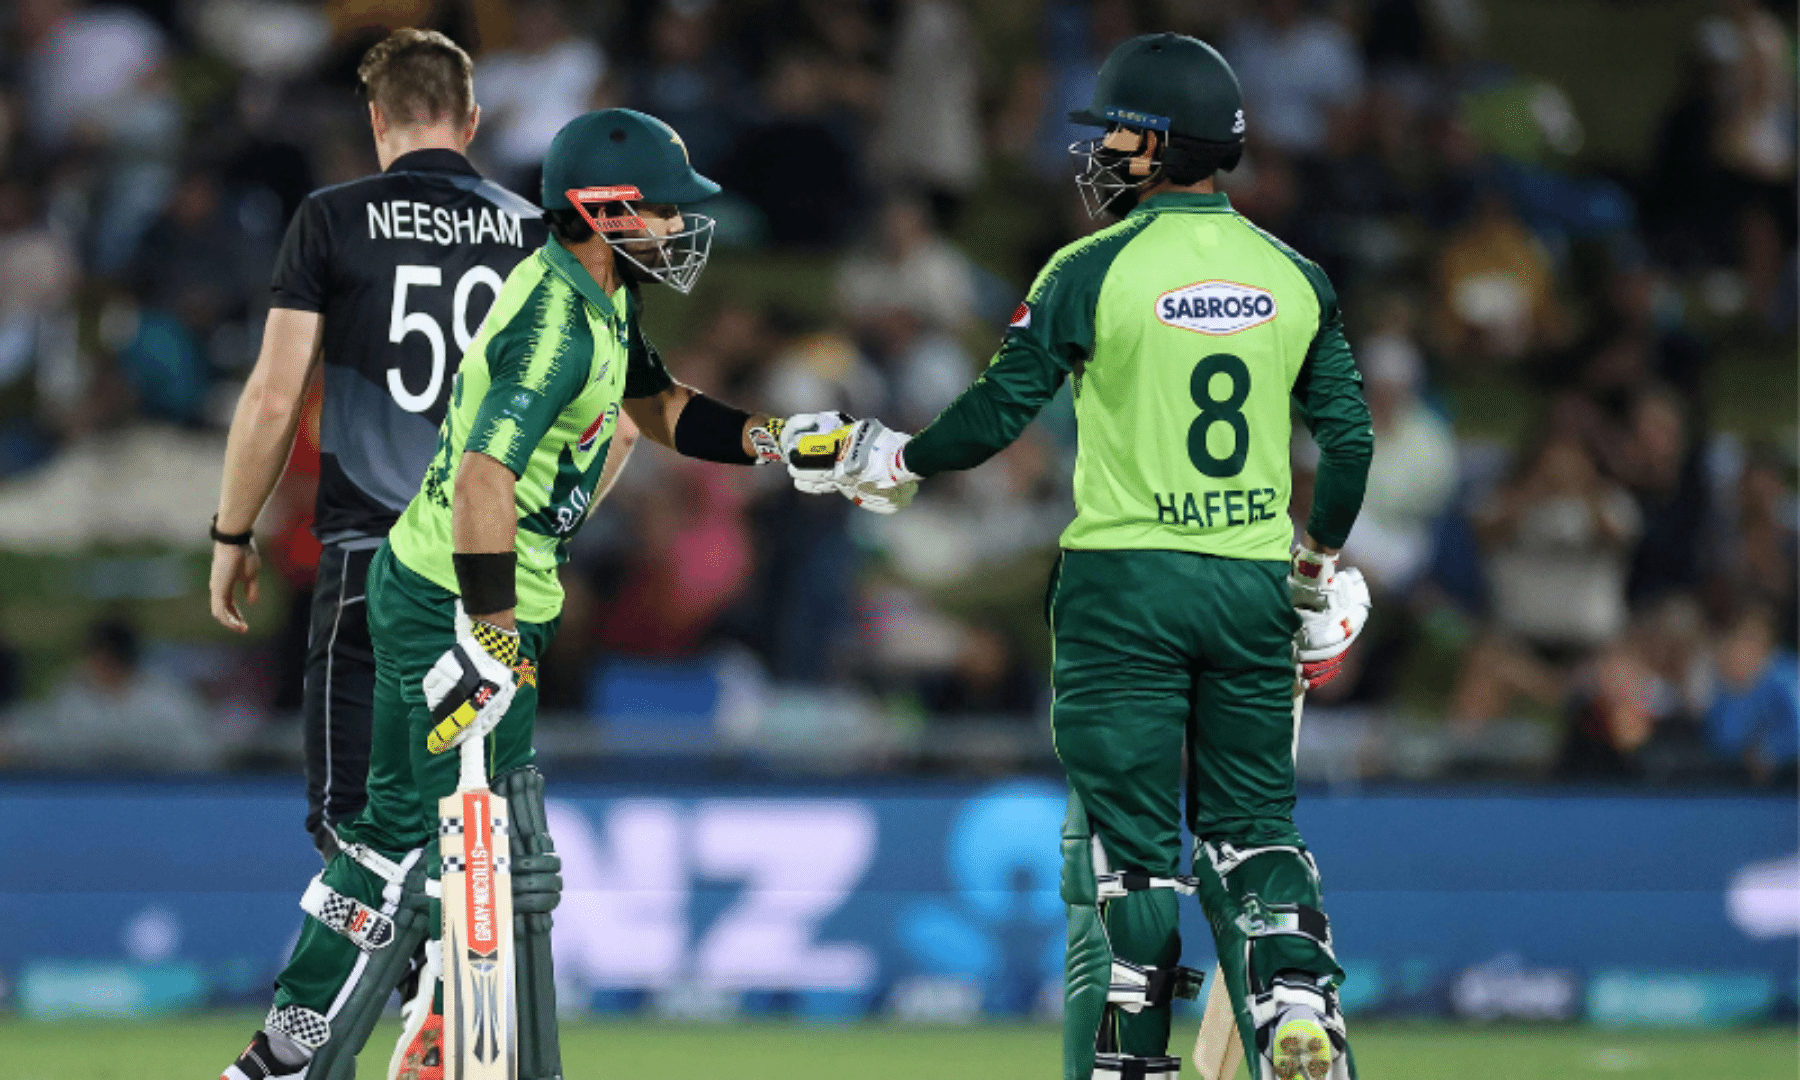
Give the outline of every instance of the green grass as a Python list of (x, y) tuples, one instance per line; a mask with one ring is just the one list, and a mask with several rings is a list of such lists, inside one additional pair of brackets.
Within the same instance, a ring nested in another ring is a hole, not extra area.
[[(1024, 1025), (959, 1028), (873, 1024), (810, 1026), (777, 1023), (722, 1026), (639, 1022), (585, 1022), (564, 1024), (564, 1064), (569, 1080), (651, 1077), (745, 1080), (1046, 1080), (1059, 1074), (1059, 1034), (1052, 1026)], [(1616, 1077), (1622, 1080), (1697, 1080), (1701, 1077), (1729, 1077), (1733, 1080), (1794, 1080), (1800, 1068), (1793, 1029), (1765, 1029), (1712, 1033), (1605, 1031), (1577, 1028), (1471, 1028), (1429, 1025), (1354, 1024), (1360, 1076), (1368, 1080), (1562, 1080), (1583, 1077)], [(215, 1075), (246, 1043), (257, 1018), (240, 1015), (153, 1022), (69, 1021), (54, 1023), (0, 1020), (0, 1080), (198, 1080)], [(361, 1063), (361, 1075), (380, 1080), (396, 1029), (389, 1024), (376, 1032)], [(1192, 1028), (1180, 1030), (1173, 1045), (1183, 1054), (1192, 1045)]]

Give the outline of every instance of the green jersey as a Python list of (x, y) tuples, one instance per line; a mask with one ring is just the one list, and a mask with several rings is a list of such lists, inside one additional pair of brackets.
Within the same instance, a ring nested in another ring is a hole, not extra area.
[(452, 495), (463, 454), (480, 452), (506, 465), (516, 476), (518, 620), (545, 623), (560, 614), (563, 593), (555, 570), (567, 557), (566, 544), (586, 518), (624, 398), (655, 396), (674, 381), (638, 328), (636, 292), (624, 286), (607, 296), (568, 250), (553, 238), (513, 269), (461, 363), (434, 454), (421, 487), (388, 536), (394, 555), (406, 567), (452, 593), (460, 593), (453, 566)]
[(1286, 559), (1294, 535), (1286, 513), (1291, 485), (1289, 454), (1292, 402), (1320, 445), (1321, 463), (1308, 529), (1321, 543), (1340, 547), (1360, 507), (1374, 439), (1332, 287), (1319, 268), (1233, 211), (1223, 194), (1169, 194), (1149, 198), (1118, 223), (1063, 248), (1040, 273), (986, 373), (905, 449), (905, 465), (923, 475), (976, 465), (1015, 439), (1067, 377), (1073, 377), (1078, 443), (1074, 488), (1077, 516), (1060, 538), (1064, 549), (1176, 549), (1242, 559)]

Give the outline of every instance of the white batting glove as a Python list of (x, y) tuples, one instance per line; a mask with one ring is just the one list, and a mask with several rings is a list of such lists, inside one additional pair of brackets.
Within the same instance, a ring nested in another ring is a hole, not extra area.
[(845, 440), (832, 476), (835, 486), (855, 504), (876, 513), (891, 514), (909, 505), (916, 493), (920, 476), (907, 470), (902, 463), (902, 452), (912, 436), (889, 430), (877, 420), (861, 420), (852, 427)]
[(1337, 676), (1348, 650), (1365, 627), (1371, 608), (1370, 594), (1360, 569), (1347, 568), (1335, 573), (1324, 591), (1325, 606), (1323, 610), (1298, 609), (1302, 627), (1294, 635), (1297, 675), (1307, 690), (1323, 685)]
[(427, 739), (427, 751), (438, 755), (472, 738), (483, 738), (504, 718), (516, 691), (515, 665), (519, 658), (519, 634), (488, 623), (471, 620), (458, 600), (455, 611), (456, 643), (439, 658), (422, 680), (422, 689), (434, 723)]
[(838, 489), (831, 479), (839, 452), (855, 420), (841, 411), (796, 414), (781, 421), (778, 439), (779, 459), (785, 463), (797, 490), (810, 494), (825, 494)]
[(1297, 545), (1292, 553), (1288, 582), (1291, 602), (1297, 609), (1323, 611), (1328, 607), (1328, 593), (1337, 570), (1338, 556), (1312, 550), (1302, 545)]

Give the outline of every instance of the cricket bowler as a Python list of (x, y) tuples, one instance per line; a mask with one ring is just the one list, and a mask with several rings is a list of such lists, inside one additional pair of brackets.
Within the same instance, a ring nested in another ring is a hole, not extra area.
[[(1355, 1074), (1336, 991), (1341, 982), (1315, 862), (1292, 822), (1299, 691), (1330, 678), (1367, 617), (1368, 594), (1356, 570), (1336, 570), (1337, 554), (1360, 508), (1374, 437), (1332, 287), (1318, 267), (1235, 213), (1213, 179), (1238, 163), (1246, 126), (1238, 80), (1224, 60), (1201, 40), (1164, 32), (1121, 43), (1100, 69), (1092, 106), (1071, 118), (1105, 132), (1072, 148), (1088, 209), (1120, 220), (1062, 249), (1040, 273), (984, 375), (915, 438), (864, 419), (850, 431), (834, 478), (848, 497), (882, 513), (905, 506), (922, 478), (976, 466), (1013, 441), (1067, 379), (1072, 379), (1079, 444), (1073, 484), (1076, 509), (1046, 601), (1053, 634), (1053, 740), (1072, 789), (1062, 842), (1068, 926), (1063, 1053), (1067, 1080), (1177, 1080), (1181, 1059), (1168, 1055), (1171, 997), (1194, 995), (1200, 974), (1179, 965), (1178, 897), (1196, 893), (1210, 923), (1236, 1027), (1258, 1080), (1351, 1080)], [(1290, 409), (1300, 413), (1322, 454), (1305, 536), (1290, 555)], [(1191, 878), (1179, 875), (1183, 810), (1196, 843)]]
[[(518, 1080), (557, 1080), (561, 1075), (550, 948), (550, 914), (561, 894), (560, 864), (545, 827), (543, 778), (532, 765), (537, 665), (556, 630), (564, 597), (557, 575), (569, 541), (588, 516), (622, 409), (649, 438), (693, 458), (742, 465), (792, 461), (802, 435), (836, 431), (849, 421), (837, 413), (805, 414), (784, 421), (732, 408), (675, 381), (639, 328), (640, 285), (653, 281), (689, 291), (708, 259), (714, 222), (683, 208), (720, 191), (691, 167), (682, 139), (666, 123), (629, 109), (607, 109), (580, 116), (559, 131), (544, 161), (542, 199), (551, 238), (513, 269), (464, 357), (423, 483), (369, 562), (368, 617), (376, 668), (366, 808), (337, 831), (339, 850), (300, 900), (308, 915), (264, 1025), (223, 1080), (345, 1079), (415, 949), (436, 935), (438, 800), (458, 787), (458, 754), (446, 752), (468, 739), (483, 738), (491, 790), (507, 809), (514, 938)], [(789, 468), (802, 490), (829, 490), (833, 453), (813, 468)], [(390, 1080), (416, 1076), (429, 1064), (400, 1053), (390, 1065)], [(432, 942), (427, 972), (443, 966)]]

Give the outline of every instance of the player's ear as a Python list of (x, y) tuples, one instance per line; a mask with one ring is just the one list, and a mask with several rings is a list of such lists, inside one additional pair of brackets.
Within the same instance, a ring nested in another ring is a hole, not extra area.
[(473, 141), (478, 131), (481, 118), (481, 109), (479, 104), (473, 104), (463, 138), (465, 146)]
[(388, 126), (387, 121), (378, 103), (372, 100), (368, 104), (369, 110), (371, 127), (377, 139), (382, 139), (386, 137)]

